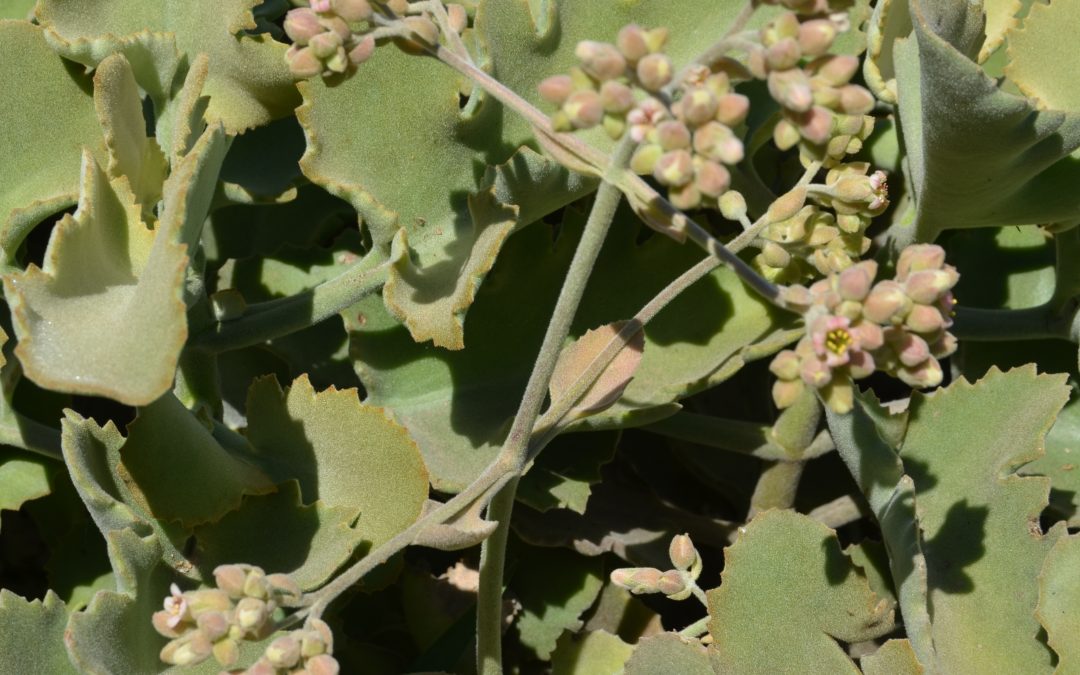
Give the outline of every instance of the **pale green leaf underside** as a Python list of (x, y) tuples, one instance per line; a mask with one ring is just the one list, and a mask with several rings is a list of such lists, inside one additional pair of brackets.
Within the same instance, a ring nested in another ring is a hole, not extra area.
[(602, 567), (600, 559), (587, 559), (565, 549), (546, 549), (532, 548), (517, 564), (511, 584), (522, 606), (522, 611), (515, 624), (521, 643), (543, 660), (548, 660), (555, 649), (559, 637), (566, 631), (576, 631), (583, 625), (579, 617), (594, 603), (603, 585), (600, 575)]
[(258, 380), (251, 386), (247, 406), (248, 422), (247, 437), (257, 451), (256, 460), (277, 483), (293, 479), (299, 480), (304, 505), (320, 501), (327, 507), (340, 507), (350, 513), (364, 539), (375, 547), (409, 526), (417, 518), (428, 495), (428, 475), (419, 451), (406, 429), (391, 420), (383, 409), (360, 402), (354, 389), (315, 392), (307, 376), (301, 376), (283, 391), (272, 377)]
[[(1056, 0), (1050, 4), (1034, 3), (1020, 26), (1011, 28), (1008, 33), (1008, 46), (1009, 62), (1005, 70), (1007, 75), (1024, 93), (1037, 101), (1044, 108), (1076, 112), (1080, 112), (1080, 83), (1077, 78), (1080, 62), (1075, 49), (1062, 50), (1054, 48), (1062, 44), (1069, 44), (1075, 39), (1077, 26), (1080, 26), (1080, 3), (1063, 0)], [(1013, 0), (1017, 6), (1020, 0)]]
[(284, 60), (286, 45), (274, 41), (267, 35), (247, 35), (242, 32), (257, 27), (250, 11), (260, 0), (166, 0), (155, 2), (135, 0), (44, 0), (37, 9), (39, 20), (49, 30), (56, 49), (64, 56), (94, 67), (111, 53), (124, 52), (132, 62), (139, 82), (151, 95), (160, 110), (172, 94), (173, 76), (184, 64), (193, 62), (199, 53), (209, 55), (209, 72), (203, 93), (211, 98), (206, 117), (212, 123), (221, 122), (229, 133), (239, 133), (290, 113), (298, 102), (294, 84)]
[(576, 635), (566, 633), (559, 639), (557, 647), (552, 656), (552, 675), (617, 675), (622, 672), (627, 661), (634, 652), (634, 646), (628, 644), (617, 636), (602, 630)]
[(865, 578), (842, 552), (834, 532), (817, 522), (791, 511), (766, 511), (749, 522), (733, 545), (725, 550), (725, 565), (720, 586), (709, 592), (709, 631), (714, 640), (710, 654), (715, 672), (726, 673), (759, 674), (816, 672), (859, 674), (859, 670), (836, 641), (857, 642), (880, 636), (891, 629), (893, 613), (891, 604), (873, 594)]
[(909, 641), (905, 639), (891, 639), (884, 643), (873, 654), (860, 658), (860, 665), (864, 675), (922, 675), (924, 668), (919, 662)]
[(1069, 393), (1064, 376), (1036, 375), (1034, 365), (1004, 373), (994, 369), (974, 386), (961, 379), (946, 389), (912, 400), (910, 422), (900, 455), (917, 491), (916, 511), (923, 537), (934, 641), (942, 673), (968, 670), (1042, 672), (1050, 670), (1050, 654), (1036, 638), (1039, 627), (1034, 615), (1038, 590), (1035, 580), (1047, 554), (1063, 529), (1057, 527), (1044, 536), (1039, 529), (1039, 517), (1047, 503), (1050, 481), (1046, 478), (1015, 475), (1017, 468), (1043, 455), (1042, 440)]
[(25, 502), (48, 495), (51, 491), (49, 484), (50, 467), (43, 462), (41, 458), (32, 457), (6, 449), (0, 449), (0, 510), (18, 510)]
[(1048, 636), (1048, 642), (1058, 655), (1058, 664), (1055, 672), (1059, 675), (1071, 675), (1080, 672), (1080, 535), (1061, 537), (1048, 554), (1039, 577), (1039, 597), (1037, 615)]
[(962, 29), (942, 37), (933, 27), (946, 22), (939, 15), (948, 7), (960, 12), (978, 10), (973, 6), (910, 0), (914, 21), (914, 36), (896, 43), (893, 55), (896, 63), (900, 114), (911, 179), (917, 202), (915, 230), (906, 236), (919, 241), (931, 241), (944, 229), (1052, 222), (1080, 218), (1080, 199), (1073, 187), (1080, 179), (1080, 160), (1069, 156), (1080, 146), (1080, 114), (1036, 110), (1031, 101), (1001, 90), (965, 52), (972, 47), (969, 35)]
[(632, 656), (626, 664), (625, 675), (653, 675), (664, 672), (677, 673), (681, 675), (712, 675), (713, 671), (710, 665), (707, 652), (698, 639), (685, 639), (674, 633), (668, 632), (642, 639), (637, 645)]
[(104, 158), (102, 134), (95, 113), (88, 77), (80, 75), (51, 51), (40, 28), (23, 21), (0, 20), (0, 89), (19, 94), (10, 96), (0, 110), (0, 201), (0, 246), (9, 259), (31, 228), (46, 217), (75, 203), (79, 193), (79, 170), (83, 147), (90, 147), (98, 158)]
[(985, 29), (986, 39), (980, 51), (978, 61), (982, 63), (999, 47), (1003, 44), (1017, 23), (1016, 16), (1023, 6), (1022, 0), (983, 0), (983, 8), (986, 14), (986, 24)]

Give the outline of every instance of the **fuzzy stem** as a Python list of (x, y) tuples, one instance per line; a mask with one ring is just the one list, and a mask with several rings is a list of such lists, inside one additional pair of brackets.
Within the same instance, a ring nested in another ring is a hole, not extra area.
[(61, 448), (61, 434), (58, 430), (22, 416), (17, 413), (10, 411), (0, 423), (0, 444), (21, 448), (43, 457), (63, 462)]
[[(733, 252), (739, 252), (753, 243), (764, 229), (772, 223), (766, 212), (755, 222), (727, 244), (726, 248)], [(787, 194), (801, 188), (805, 188), (819, 171), (822, 165), (821, 161), (813, 161), (806, 169), (797, 184), (791, 188)]]
[(188, 346), (215, 353), (219, 353), (258, 344), (299, 331), (333, 316), (366, 297), (379, 291), (386, 282), (392, 262), (381, 262), (381, 255), (370, 254), (336, 277), (326, 281), (309, 290), (289, 297), (250, 306), (244, 316), (231, 321), (215, 323), (211, 328), (195, 336)]
[(505, 566), (505, 554), (510, 530), (509, 526), (514, 505), (519, 478), (514, 476), (492, 500), (487, 512), (487, 519), (499, 523), (494, 532), (483, 542), (479, 566), (479, 581), (477, 605), (477, 671), (479, 675), (500, 675), (502, 671), (502, 650), (503, 604), (502, 600)]
[(753, 493), (747, 518), (748, 521), (761, 512), (770, 509), (789, 509), (793, 506), (800, 479), (802, 475), (805, 463), (801, 461), (774, 461), (763, 468)]
[(692, 593), (702, 604), (708, 610), (708, 602), (707, 597), (704, 591), (694, 582), (692, 589)]

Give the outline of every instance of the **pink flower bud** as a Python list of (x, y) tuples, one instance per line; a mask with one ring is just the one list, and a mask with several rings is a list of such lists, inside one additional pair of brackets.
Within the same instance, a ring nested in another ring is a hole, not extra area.
[(286, 33), (293, 42), (301, 46), (305, 46), (311, 38), (323, 32), (324, 28), (319, 21), (319, 17), (311, 10), (307, 8), (299, 8), (288, 11), (284, 23), (284, 29)]
[(710, 122), (694, 132), (693, 143), (695, 151), (705, 157), (725, 164), (732, 165), (736, 164), (744, 158), (745, 150), (742, 142), (729, 127), (718, 122)]
[(837, 35), (837, 30), (832, 21), (824, 19), (805, 21), (799, 26), (798, 37), (799, 45), (804, 55), (812, 58), (821, 56), (827, 53), (831, 47)]
[(192, 632), (170, 642), (161, 650), (159, 656), (162, 661), (171, 665), (184, 666), (190, 666), (200, 663), (210, 657), (212, 652), (212, 644), (201, 632)]
[(903, 366), (910, 368), (919, 365), (931, 356), (929, 347), (922, 337), (897, 328), (888, 330), (888, 338), (890, 346)]
[(696, 167), (695, 174), (696, 178), (695, 183), (703, 195), (716, 199), (728, 191), (731, 183), (731, 176), (728, 170), (722, 165), (713, 161), (702, 161)]
[(787, 267), (791, 264), (792, 258), (791, 254), (785, 249), (777, 243), (770, 241), (766, 241), (762, 247), (761, 252), (761, 260), (768, 266), (773, 268), (782, 269)]
[(802, 57), (802, 52), (798, 43), (795, 39), (788, 37), (780, 40), (766, 49), (765, 56), (766, 66), (772, 71), (782, 71), (794, 68), (797, 66)]
[(210, 611), (201, 613), (198, 617), (196, 622), (198, 629), (204, 633), (211, 642), (215, 642), (225, 636), (229, 632), (230, 624), (224, 613), (219, 611)]
[(342, 41), (339, 35), (329, 31), (318, 34), (310, 39), (308, 45), (316, 57), (323, 60), (328, 59), (335, 55), (337, 51), (342, 45)]
[(310, 47), (298, 48), (295, 44), (286, 51), (286, 61), (293, 76), (303, 79), (313, 77), (320, 74), (323, 70), (323, 66)]
[(635, 103), (634, 95), (631, 88), (620, 82), (612, 80), (604, 83), (600, 90), (600, 95), (602, 104), (606, 112), (621, 115), (628, 113), (634, 107)]
[(332, 32), (338, 36), (343, 44), (347, 43), (352, 37), (352, 32), (347, 22), (338, 16), (325, 16), (320, 18), (320, 23), (327, 31)]
[(851, 354), (848, 366), (848, 372), (853, 379), (862, 379), (870, 376), (875, 371), (876, 365), (872, 356), (869, 352), (863, 351), (858, 351)]
[(282, 669), (291, 669), (299, 663), (301, 647), (300, 641), (294, 634), (289, 634), (278, 638), (271, 643), (265, 650), (265, 658), (276, 667)]
[(700, 208), (703, 202), (703, 196), (695, 181), (692, 181), (682, 186), (673, 186), (669, 188), (668, 198), (672, 205), (678, 209), (683, 211), (687, 211)]
[(957, 338), (949, 332), (944, 332), (930, 347), (932, 355), (937, 358), (944, 358), (954, 354), (958, 346)]
[(730, 93), (721, 96), (718, 100), (717, 111), (715, 115), (716, 120), (729, 127), (734, 127), (744, 122), (748, 114), (750, 105), (749, 98), (744, 95), (736, 93)]
[(813, 64), (814, 74), (828, 85), (835, 87), (841, 87), (848, 84), (859, 68), (859, 61), (857, 57), (850, 55), (835, 55), (819, 60)]
[(931, 334), (943, 329), (946, 323), (937, 307), (920, 304), (914, 304), (906, 319), (905, 324), (912, 330), (919, 333)]
[(781, 380), (777, 380), (773, 385), (771, 392), (774, 403), (777, 408), (782, 410), (792, 406), (805, 391), (805, 384), (800, 380), (793, 380), (789, 381)]
[(790, 149), (799, 143), (802, 138), (800, 133), (800, 129), (787, 119), (781, 119), (774, 128), (773, 135), (773, 140), (778, 149), (785, 151)]
[(321, 13), (326, 13), (331, 11), (331, 0), (310, 0), (309, 4), (313, 11)]
[(412, 34), (407, 43), (413, 46), (414, 49), (421, 53), (424, 47), (434, 47), (438, 45), (439, 33), (438, 29), (434, 23), (428, 18), (421, 16), (410, 16), (402, 19), (402, 23)]
[(941, 247), (933, 244), (917, 244), (906, 247), (901, 253), (898, 260), (896, 279), (903, 282), (911, 273), (924, 270), (933, 270), (942, 269), (945, 261), (945, 252)]
[(349, 61), (354, 65), (358, 66), (367, 61), (373, 55), (376, 45), (374, 36), (370, 35), (366, 35), (349, 51), (348, 56)]
[(655, 141), (666, 151), (688, 149), (691, 144), (691, 134), (686, 125), (681, 122), (674, 120), (669, 120), (659, 124), (656, 128)]
[(797, 112), (804, 112), (810, 110), (814, 102), (812, 90), (808, 79), (803, 71), (798, 69), (770, 72), (767, 79), (770, 95), (785, 108)]
[(909, 275), (903, 283), (904, 289), (914, 302), (929, 305), (935, 303), (956, 284), (955, 276), (944, 270), (922, 270)]
[(930, 357), (914, 368), (902, 368), (897, 373), (898, 378), (913, 388), (926, 388), (938, 386), (943, 381), (943, 372), (939, 363), (935, 358)]
[(636, 69), (637, 77), (643, 88), (651, 92), (657, 92), (670, 83), (674, 75), (672, 63), (666, 55), (658, 53), (653, 53), (646, 56), (639, 61)]
[(708, 89), (704, 87), (696, 87), (686, 93), (680, 103), (684, 121), (692, 126), (699, 126), (712, 120), (718, 112), (719, 102), (716, 96)]
[(235, 618), (236, 625), (245, 632), (256, 633), (261, 629), (269, 617), (270, 609), (266, 602), (256, 598), (246, 597), (237, 602)]
[(604, 113), (604, 109), (598, 93), (591, 90), (581, 90), (573, 93), (567, 100), (563, 107), (563, 111), (565, 112), (574, 128), (585, 129), (598, 125), (602, 120)]
[(657, 585), (662, 573), (656, 568), (621, 568), (611, 571), (610, 578), (612, 583), (629, 591), (633, 594), (653, 593), (658, 592)]
[(831, 369), (825, 362), (815, 358), (809, 358), (802, 361), (800, 367), (800, 375), (802, 379), (807, 385), (819, 389), (829, 384), (832, 380), (832, 374)]
[(894, 281), (887, 280), (878, 283), (871, 291), (864, 304), (863, 313), (867, 320), (883, 325), (887, 325), (904, 316), (912, 304), (902, 287)]
[(866, 298), (870, 291), (877, 272), (877, 264), (873, 261), (866, 261), (842, 271), (838, 279), (838, 291), (845, 300), (861, 301)]
[(631, 159), (630, 164), (631, 170), (640, 175), (647, 175), (652, 174), (656, 167), (658, 162), (664, 151), (658, 144), (648, 143), (638, 147)]
[(797, 187), (782, 195), (771, 204), (766, 213), (767, 220), (771, 222), (777, 222), (786, 220), (793, 217), (802, 209), (805, 204), (807, 196), (807, 192), (805, 188)]
[(671, 570), (662, 574), (657, 584), (658, 591), (673, 599), (682, 599), (689, 595), (690, 588), (683, 574), (676, 570)]
[(645, 41), (649, 51), (655, 53), (663, 50), (667, 42), (670, 33), (666, 27), (659, 27), (650, 30), (645, 33)]
[(597, 81), (604, 81), (614, 79), (624, 75), (627, 65), (626, 60), (614, 45), (593, 41), (582, 41), (576, 46), (575, 54), (581, 62), (582, 69)]
[(646, 42), (646, 35), (644, 30), (639, 26), (635, 24), (630, 24), (620, 30), (616, 39), (616, 44), (622, 55), (630, 62), (634, 64), (649, 54), (650, 50)]
[(876, 350), (882, 347), (884, 343), (884, 332), (879, 325), (866, 321), (862, 321), (850, 329), (855, 336), (859, 345), (862, 350), (871, 351)]
[(299, 601), (303, 594), (302, 590), (295, 580), (290, 575), (277, 573), (269, 575), (266, 578), (272, 593), (276, 597), (282, 599), (285, 603)]
[(305, 663), (305, 669), (308, 675), (338, 675), (340, 671), (340, 667), (337, 661), (331, 656), (327, 654), (322, 654), (307, 660)]
[(783, 350), (776, 355), (769, 366), (769, 370), (781, 380), (794, 380), (798, 378), (800, 373), (800, 359), (796, 352), (789, 350)]
[(574, 84), (570, 76), (566, 75), (556, 75), (544, 79), (538, 86), (538, 91), (542, 98), (551, 103), (558, 105), (562, 105), (574, 91)]
[(658, 161), (654, 169), (653, 175), (662, 185), (680, 187), (686, 185), (694, 178), (694, 174), (692, 158), (689, 152), (685, 150), (674, 150), (663, 154)]
[(450, 27), (456, 33), (461, 34), (468, 26), (468, 14), (466, 9), (462, 4), (452, 3), (446, 6)]
[(213, 645), (212, 652), (214, 658), (220, 665), (226, 668), (230, 668), (236, 664), (240, 656), (239, 646), (237, 641), (231, 638), (218, 641)]
[(875, 104), (875, 100), (872, 94), (864, 87), (857, 85), (846, 85), (840, 89), (840, 107), (845, 113), (852, 114), (866, 114), (873, 110)]

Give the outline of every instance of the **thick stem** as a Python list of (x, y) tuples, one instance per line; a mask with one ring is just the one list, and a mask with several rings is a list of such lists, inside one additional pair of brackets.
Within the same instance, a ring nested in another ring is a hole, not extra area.
[(258, 344), (299, 331), (333, 316), (366, 297), (379, 291), (386, 282), (392, 262), (383, 261), (381, 257), (370, 254), (337, 277), (324, 282), (310, 290), (285, 298), (250, 306), (244, 316), (233, 320), (214, 324), (212, 328), (195, 336), (188, 346), (218, 353)]
[(706, 616), (678, 632), (680, 636), (688, 638), (696, 638), (701, 636), (708, 632), (708, 623), (710, 619), (710, 616)]
[(24, 417), (10, 410), (0, 424), (0, 444), (21, 448), (47, 458), (63, 462), (61, 448), (61, 435), (60, 431)]
[(515, 500), (519, 478), (513, 477), (492, 500), (487, 513), (487, 520), (498, 521), (498, 527), (482, 546), (479, 568), (479, 580), (477, 612), (477, 670), (480, 675), (502, 675), (502, 629), (503, 625), (502, 600), (505, 565), (505, 553), (510, 531), (509, 526)]
[(750, 520), (760, 512), (770, 509), (789, 509), (793, 506), (797, 490), (805, 463), (800, 461), (778, 461), (769, 463), (763, 469), (758, 479), (755, 490), (752, 496), (747, 520)]

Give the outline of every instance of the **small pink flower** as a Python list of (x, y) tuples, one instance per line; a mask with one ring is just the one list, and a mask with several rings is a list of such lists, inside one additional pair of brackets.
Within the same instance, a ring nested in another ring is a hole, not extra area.
[(177, 585), (174, 582), (170, 587), (171, 595), (165, 598), (163, 605), (165, 612), (169, 614), (166, 624), (171, 628), (175, 628), (187, 617), (189, 608), (186, 597), (181, 592)]
[(313, 11), (323, 13), (331, 11), (331, 4), (330, 0), (311, 0), (310, 5)]
[(887, 176), (883, 171), (877, 170), (868, 178), (873, 191), (873, 199), (867, 207), (872, 211), (882, 208), (888, 205), (888, 193)]
[(651, 98), (642, 101), (639, 105), (628, 113), (627, 120), (630, 126), (631, 137), (637, 142), (642, 143), (649, 134), (662, 121), (668, 117), (668, 111), (665, 105), (657, 99)]
[(812, 335), (814, 351), (830, 368), (834, 368), (845, 365), (850, 361), (852, 352), (861, 350), (857, 335), (850, 330), (851, 322), (848, 318), (834, 315), (828, 315), (815, 320)]

